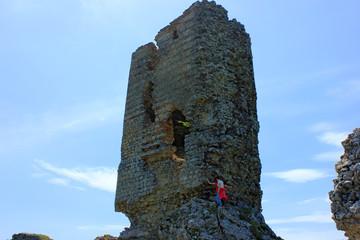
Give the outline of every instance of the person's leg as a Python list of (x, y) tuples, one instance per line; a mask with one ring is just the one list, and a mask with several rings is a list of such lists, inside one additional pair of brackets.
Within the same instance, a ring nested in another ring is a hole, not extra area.
[(221, 199), (221, 205), (224, 206), (225, 206), (226, 201), (223, 199)]
[(216, 202), (221, 206), (222, 206), (222, 203), (219, 197), (219, 194), (217, 194), (216, 198)]

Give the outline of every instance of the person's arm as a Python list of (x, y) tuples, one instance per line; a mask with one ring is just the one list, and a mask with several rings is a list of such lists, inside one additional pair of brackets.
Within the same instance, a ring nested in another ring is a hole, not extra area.
[(206, 179), (209, 184), (211, 185), (215, 185), (216, 184), (211, 182), (207, 179)]

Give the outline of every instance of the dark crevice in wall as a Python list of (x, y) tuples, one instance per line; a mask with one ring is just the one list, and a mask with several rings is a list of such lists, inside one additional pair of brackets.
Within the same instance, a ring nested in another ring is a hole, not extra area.
[(149, 61), (145, 64), (147, 64), (149, 70), (151, 71), (155, 70), (157, 63), (156, 59), (151, 60), (153, 61)]
[(187, 122), (185, 117), (181, 111), (180, 110), (176, 110), (174, 111), (173, 111), (171, 116), (173, 125), (174, 140), (172, 145), (176, 147), (175, 155), (178, 157), (186, 159), (185, 158), (185, 135), (187, 135), (190, 131), (189, 123)]
[(178, 34), (177, 30), (175, 29), (173, 33), (173, 38), (174, 40), (178, 38), (179, 37)]
[(155, 122), (155, 117), (156, 119), (155, 112), (153, 109), (153, 97), (152, 95), (153, 91), (153, 87), (154, 85), (150, 80), (147, 84), (146, 82), (144, 93), (144, 100), (145, 112), (147, 117), (152, 123)]

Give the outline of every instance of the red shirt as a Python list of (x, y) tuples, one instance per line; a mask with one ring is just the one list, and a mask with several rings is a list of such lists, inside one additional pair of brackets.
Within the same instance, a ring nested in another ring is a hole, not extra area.
[(226, 188), (220, 188), (220, 191), (218, 191), (219, 187), (218, 186), (218, 182), (215, 183), (216, 191), (218, 194), (219, 192), (219, 196), (220, 200), (224, 199), (226, 202), (227, 198), (227, 197), (225, 193)]

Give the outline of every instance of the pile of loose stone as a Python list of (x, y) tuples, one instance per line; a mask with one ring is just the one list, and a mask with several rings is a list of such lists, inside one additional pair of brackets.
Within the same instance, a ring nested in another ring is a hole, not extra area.
[(349, 240), (353, 240), (360, 239), (360, 128), (356, 128), (342, 144), (345, 150), (344, 154), (341, 156), (340, 161), (336, 163), (335, 168), (338, 173), (338, 178), (333, 180), (334, 182), (334, 190), (328, 193), (331, 201), (332, 201), (331, 208), (333, 215), (333, 219), (336, 223), (337, 229), (345, 231), (345, 236), (349, 237)]

